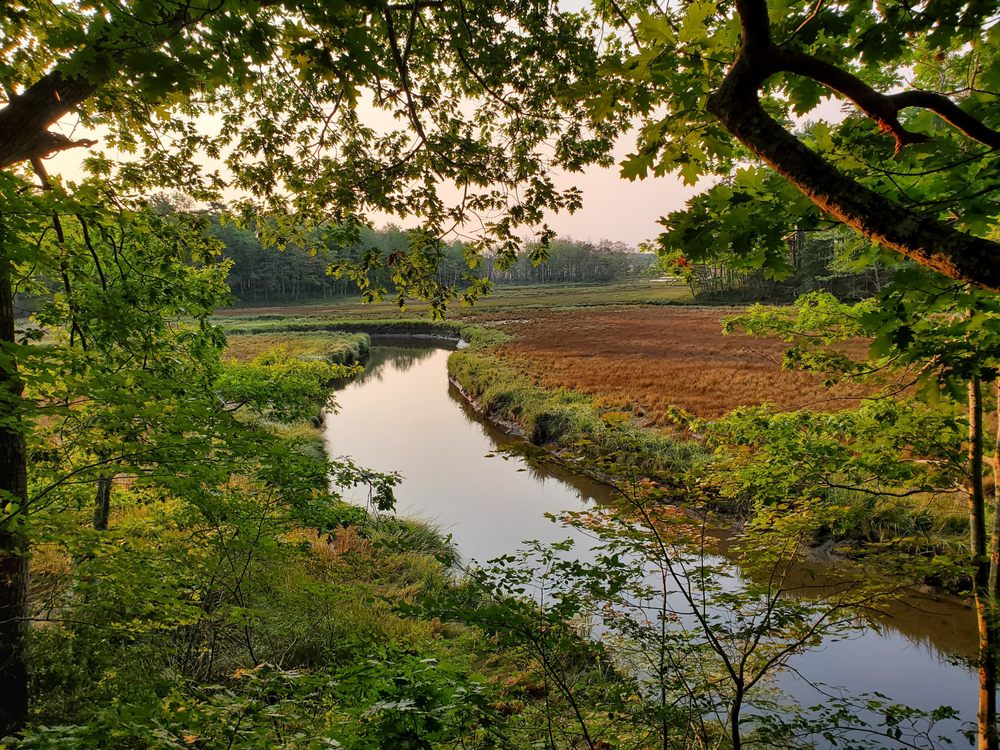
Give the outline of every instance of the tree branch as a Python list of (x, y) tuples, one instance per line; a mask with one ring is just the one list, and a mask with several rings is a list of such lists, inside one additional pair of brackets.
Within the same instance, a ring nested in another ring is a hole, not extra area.
[(0, 169), (28, 160), (47, 157), (57, 152), (76, 147), (92, 147), (96, 142), (88, 139), (72, 140), (61, 134), (48, 131), (49, 127), (82, 103), (96, 92), (102, 82), (78, 77), (66, 79), (58, 69), (47, 74), (20, 95), (12, 96), (0, 112)]
[(919, 215), (848, 177), (786, 130), (765, 111), (759, 99), (759, 90), (770, 75), (783, 71), (801, 73), (847, 96), (897, 138), (897, 144), (925, 141), (928, 137), (907, 131), (897, 122), (900, 109), (917, 105), (929, 109), (966, 134), (986, 144), (1000, 146), (1000, 134), (990, 130), (941, 95), (917, 91), (887, 96), (878, 93), (848, 72), (805, 54), (774, 45), (771, 40), (766, 0), (736, 0), (743, 40), (736, 58), (720, 86), (708, 99), (708, 108), (731, 134), (822, 209), (870, 239), (950, 277), (1000, 292), (1000, 244), (962, 232), (941, 221)]
[(811, 55), (799, 51), (778, 47), (775, 51), (775, 65), (780, 70), (805, 76), (848, 98), (883, 129), (895, 136), (897, 152), (907, 145), (932, 140), (927, 135), (906, 130), (897, 117), (904, 108), (917, 107), (932, 111), (947, 123), (967, 136), (992, 148), (1000, 148), (1000, 132), (991, 129), (963, 110), (948, 97), (935, 92), (915, 90), (888, 95), (879, 93), (859, 78), (847, 71)]
[[(121, 73), (120, 47), (126, 40), (106, 31), (97, 34), (19, 95), (9, 96), (6, 105), (0, 108), (0, 170), (33, 158), (43, 158), (68, 148), (93, 146), (97, 142), (87, 139), (73, 140), (46, 129), (74, 110)], [(189, 2), (180, 2), (172, 13), (165, 6), (162, 18), (144, 23), (146, 27), (155, 29), (152, 39), (132, 40), (135, 44), (156, 47), (168, 41), (182, 31), (218, 11), (220, 7), (207, 7), (194, 12)], [(257, 0), (260, 7), (276, 6), (281, 0)], [(105, 65), (92, 64), (96, 54)], [(63, 70), (79, 70), (71, 76), (65, 75)]]
[(388, 38), (393, 59), (400, 77), (401, 84), (405, 98), (409, 117), (422, 142), (426, 142), (427, 138), (420, 119), (416, 105), (413, 98), (410, 82), (408, 68), (400, 50), (392, 18), (391, 13), (388, 9), (383, 13)]

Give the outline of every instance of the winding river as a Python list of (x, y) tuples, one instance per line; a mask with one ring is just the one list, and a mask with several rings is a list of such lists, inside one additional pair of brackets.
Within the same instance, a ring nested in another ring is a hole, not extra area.
[[(448, 348), (436, 343), (375, 340), (365, 373), (336, 393), (338, 411), (326, 417), (326, 442), (331, 457), (349, 456), (362, 465), (384, 471), (397, 471), (405, 478), (397, 489), (398, 513), (428, 520), (452, 535), (464, 560), (483, 562), (519, 548), (524, 540), (559, 541), (573, 535), (544, 514), (579, 509), (608, 499), (607, 489), (582, 477), (559, 475), (516, 456), (498, 455), (496, 450), (512, 447), (517, 441), (479, 418), (447, 379)], [(822, 704), (832, 694), (881, 693), (896, 702), (927, 710), (946, 704), (957, 708), (966, 721), (974, 721), (978, 687), (976, 674), (968, 665), (977, 645), (973, 612), (949, 602), (929, 598), (893, 607), (884, 618), (862, 627), (849, 639), (827, 642), (794, 658), (777, 680), (780, 689), (804, 706)]]

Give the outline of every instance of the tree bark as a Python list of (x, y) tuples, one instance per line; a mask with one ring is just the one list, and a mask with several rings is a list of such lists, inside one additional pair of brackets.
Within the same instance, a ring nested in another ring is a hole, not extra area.
[(939, 95), (928, 92), (904, 92), (908, 96), (879, 94), (848, 73), (813, 57), (774, 44), (771, 38), (766, 0), (736, 0), (743, 39), (737, 57), (717, 91), (708, 98), (708, 109), (733, 136), (792, 184), (821, 209), (870, 239), (945, 275), (1000, 292), (1000, 243), (963, 233), (936, 219), (923, 217), (851, 179), (785, 129), (767, 113), (759, 101), (759, 91), (767, 79), (781, 71), (804, 75), (846, 96), (896, 137), (898, 146), (929, 140), (920, 134), (906, 131), (895, 118), (901, 108), (919, 106), (933, 111), (962, 132), (988, 145), (1000, 142), (1000, 133), (970, 122), (973, 118)]
[(736, 691), (730, 713), (730, 740), (732, 750), (742, 750), (741, 722), (741, 713), (744, 696), (744, 689), (742, 683), (737, 683), (736, 687)]
[(61, 134), (50, 132), (46, 129), (78, 106), (95, 93), (103, 81), (96, 81), (81, 76), (70, 78), (64, 77), (58, 69), (43, 77), (20, 95), (12, 96), (9, 102), (0, 111), (0, 169), (20, 162), (46, 156), (56, 151), (79, 146), (90, 146), (96, 142), (86, 139), (73, 141)]
[(997, 427), (994, 452), (992, 460), (992, 470), (994, 481), (993, 513), (990, 546), (990, 563), (989, 592), (994, 611), (994, 617), (1000, 619), (1000, 563), (1000, 380), (996, 380), (995, 387)]
[(982, 388), (980, 379), (977, 375), (970, 380), (968, 388), (969, 429), (968, 456), (969, 469), (968, 480), (970, 539), (970, 549), (973, 566), (973, 581), (979, 638), (979, 674), (978, 741), (978, 750), (1000, 750), (1000, 736), (997, 729), (996, 701), (997, 681), (997, 649), (998, 635), (990, 587), (991, 566), (987, 540), (983, 478), (984, 457)]
[(13, 293), (10, 261), (3, 257), (4, 229), (0, 224), (0, 348), (0, 440), (0, 509), (6, 507), (12, 509), (0, 511), (0, 737), (18, 730), (26, 720), (28, 707), (28, 687), (26, 658), (28, 571), (27, 540), (19, 529), (27, 499), (26, 453), (21, 410), (23, 387), (14, 358), (15, 336)]
[(102, 531), (107, 530), (109, 524), (110, 508), (110, 500), (113, 478), (110, 476), (99, 476), (97, 483), (97, 488), (95, 502), (93, 526), (95, 530)]

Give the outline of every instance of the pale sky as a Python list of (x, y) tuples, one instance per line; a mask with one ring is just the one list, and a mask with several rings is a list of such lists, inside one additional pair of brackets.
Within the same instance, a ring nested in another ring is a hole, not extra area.
[(582, 240), (598, 241), (602, 239), (619, 240), (632, 245), (654, 238), (661, 230), (656, 219), (669, 212), (683, 207), (685, 201), (703, 188), (701, 183), (698, 187), (685, 186), (679, 177), (669, 176), (658, 178), (650, 176), (644, 180), (630, 181), (618, 176), (619, 167), (607, 169), (593, 167), (578, 175), (560, 174), (557, 183), (563, 187), (576, 185), (584, 192), (583, 208), (574, 214), (561, 214), (550, 217), (549, 223), (559, 234)]

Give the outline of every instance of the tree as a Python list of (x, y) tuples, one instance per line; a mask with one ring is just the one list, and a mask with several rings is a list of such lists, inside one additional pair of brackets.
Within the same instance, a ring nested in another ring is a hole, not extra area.
[[(810, 3), (794, 9), (761, 0), (735, 0), (732, 5), (704, 1), (673, 8), (611, 4), (606, 17), (623, 31), (622, 48), (589, 98), (595, 118), (630, 115), (642, 121), (637, 151), (623, 164), (623, 174), (633, 179), (677, 170), (689, 184), (708, 174), (722, 179), (682, 210), (663, 218), (662, 249), (692, 261), (717, 260), (784, 278), (790, 270), (789, 234), (843, 225), (861, 236), (838, 249), (839, 259), (861, 270), (881, 261), (897, 270), (893, 285), (883, 290), (854, 334), (874, 336), (883, 348), (872, 356), (921, 368), (930, 381), (957, 389), (969, 408), (966, 473), (970, 501), (971, 559), (982, 636), (980, 744), (993, 749), (1000, 744), (995, 724), (995, 619), (991, 614), (985, 504), (982, 485), (983, 440), (981, 383), (993, 377), (992, 311), (1000, 281), (998, 276), (996, 150), (999, 143), (996, 82), (999, 72), (993, 4), (923, 3)], [(854, 106), (855, 114), (814, 122), (793, 133), (793, 117), (810, 117), (824, 96), (838, 96)], [(847, 366), (842, 352), (828, 350), (824, 356), (789, 360), (799, 366)], [(810, 329), (818, 342), (831, 342), (823, 323)], [(961, 283), (920, 272), (913, 263)], [(854, 374), (881, 366), (870, 363), (853, 367)]]
[[(578, 191), (555, 189), (547, 171), (552, 160), (572, 169), (604, 156), (606, 137), (586, 131), (578, 106), (554, 102), (551, 92), (595, 71), (596, 62), (590, 21), (582, 14), (555, 12), (548, 2), (414, 2), (334, 5), (274, 0), (229, 0), (201, 7), (182, 0), (70, 2), (8, 2), (0, 11), (5, 34), (0, 50), (0, 80), (6, 100), (0, 108), (0, 337), (0, 491), (3, 505), (16, 516), (29, 511), (27, 440), (34, 428), (21, 374), (31, 348), (15, 321), (14, 293), (33, 277), (39, 260), (57, 267), (64, 254), (62, 223), (76, 223), (84, 243), (105, 223), (90, 216), (110, 207), (133, 212), (144, 192), (178, 189), (198, 201), (217, 201), (224, 186), (240, 194), (240, 206), (260, 219), (257, 231), (278, 247), (310, 237), (306, 216), (346, 236), (356, 236), (364, 213), (375, 210), (422, 217), (425, 239), (415, 252), (389, 255), (397, 289), (427, 292), (441, 305), (458, 293), (438, 285), (424, 251), (447, 229), (474, 216), (490, 215), (489, 242), (511, 255), (517, 247), (516, 228), (541, 223), (544, 211), (577, 206)], [(0, 532), (0, 733), (16, 727), (24, 718), (27, 700), (23, 646), (27, 581), (27, 542), (21, 529), (5, 523)], [(94, 148), (97, 139), (131, 158), (115, 162), (97, 150), (85, 162), (92, 180), (78, 185), (44, 175), (41, 159), (70, 148)], [(72, 138), (50, 128), (67, 116), (75, 116), (96, 138)], [(455, 185), (463, 197), (449, 206), (437, 192), (440, 184)], [(80, 268), (98, 280), (102, 265), (83, 256)], [(66, 287), (70, 331), (78, 312), (72, 288)], [(107, 298), (122, 312), (135, 301)], [(386, 260), (371, 253), (366, 270)]]
[(800, 516), (785, 521), (784, 528), (735, 533), (723, 558), (711, 516), (665, 502), (664, 487), (636, 472), (630, 450), (608, 451), (596, 461), (554, 459), (562, 469), (593, 476), (614, 492), (615, 503), (560, 515), (559, 522), (575, 530), (574, 537), (554, 544), (526, 543), (526, 548), (470, 569), (464, 587), (430, 599), (431, 613), (483, 627), (499, 645), (516, 644), (528, 657), (526, 666), (542, 684), (548, 746), (597, 748), (620, 745), (657, 748), (766, 747), (938, 747), (950, 741), (936, 736), (934, 721), (955, 716), (946, 706), (929, 713), (887, 704), (883, 696), (857, 696), (821, 707), (792, 706), (767, 682), (797, 654), (858, 627), (859, 615), (893, 595), (894, 585), (844, 570), (836, 579), (816, 581), (794, 575), (799, 549), (810, 533), (810, 523)]
[[(995, 82), (999, 73), (993, 3), (810, 3), (795, 7), (758, 0), (738, 0), (732, 4), (704, 1), (663, 8), (642, 3), (600, 5), (608, 21), (623, 30), (620, 52), (605, 64), (599, 84), (588, 91), (594, 117), (634, 117), (642, 123), (636, 151), (623, 165), (623, 176), (633, 178), (678, 171), (690, 185), (703, 175), (727, 175), (748, 157), (761, 160), (823, 213), (873, 241), (951, 277), (998, 290), (997, 244), (984, 236), (995, 212), (994, 174), (1000, 135), (996, 130)], [(794, 136), (789, 127), (791, 116), (809, 116), (823, 96), (834, 95), (851, 102), (863, 116), (852, 116), (835, 125), (820, 122), (805, 139)], [(898, 94), (878, 92), (904, 87)]]
[[(996, 295), (974, 291), (968, 285), (933, 277), (919, 268), (904, 271), (881, 296), (850, 306), (822, 293), (806, 295), (790, 308), (753, 307), (727, 324), (754, 333), (782, 336), (791, 346), (785, 356), (785, 366), (822, 372), (833, 378), (882, 378), (884, 393), (855, 408), (822, 418), (812, 413), (769, 414), (766, 408), (745, 409), (708, 428), (720, 447), (713, 473), (732, 488), (742, 485), (760, 506), (773, 505), (780, 514), (812, 505), (829, 517), (827, 528), (834, 528), (851, 516), (849, 495), (862, 496), (872, 503), (918, 496), (935, 503), (952, 493), (967, 498), (969, 539), (965, 554), (952, 561), (967, 578), (975, 604), (979, 631), (979, 748), (995, 748), (1000, 742), (996, 713), (997, 670), (1000, 665), (1000, 554), (996, 523), (1000, 516), (1000, 494), (995, 493), (989, 510), (984, 483), (988, 437), (984, 433), (984, 382), (995, 381), (1000, 352), (996, 331), (1000, 329)], [(873, 343), (867, 357), (853, 356), (840, 345), (847, 340), (872, 339)], [(902, 544), (904, 563), (919, 575), (923, 554)], [(898, 394), (919, 387), (919, 398)], [(1000, 465), (993, 464), (994, 482)], [(994, 527), (987, 527), (991, 510)]]

